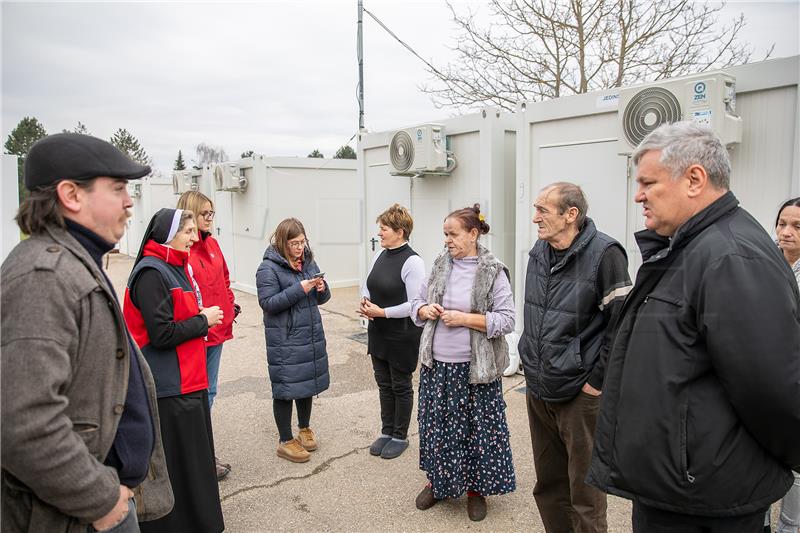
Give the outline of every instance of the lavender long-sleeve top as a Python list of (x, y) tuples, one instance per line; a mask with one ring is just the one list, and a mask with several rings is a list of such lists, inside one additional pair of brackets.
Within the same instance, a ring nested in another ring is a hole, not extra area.
[[(470, 301), (477, 268), (477, 255), (460, 259), (453, 259), (453, 265), (449, 276), (441, 305), (447, 310), (456, 310), (468, 313), (472, 312)], [(492, 288), (494, 299), (493, 310), (486, 313), (486, 334), (489, 339), (512, 332), (515, 324), (515, 309), (509, 279), (502, 270), (495, 279)], [(443, 321), (439, 320), (434, 331), (432, 351), (434, 360), (449, 363), (471, 361), (470, 333), (468, 327), (452, 327), (445, 325)], [(426, 279), (420, 287), (419, 292), (411, 302), (411, 318), (417, 326), (424, 326), (426, 320), (419, 320), (418, 310), (427, 303), (428, 282)]]

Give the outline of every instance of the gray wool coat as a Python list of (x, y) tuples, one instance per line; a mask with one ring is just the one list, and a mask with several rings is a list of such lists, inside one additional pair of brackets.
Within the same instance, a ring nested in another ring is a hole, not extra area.
[(320, 293), (315, 288), (306, 294), (299, 283), (304, 279), (309, 279), (321, 270), (307, 254), (301, 272), (291, 267), (288, 262), (274, 247), (269, 246), (256, 273), (257, 296), (263, 310), (269, 374), (272, 385), (273, 398), (286, 400), (306, 398), (321, 393), (329, 387), (330, 382), (326, 341), (318, 306), (328, 301), (332, 295), (326, 284), (325, 291)]
[(19, 244), (3, 263), (0, 277), (2, 296), (0, 359), (2, 366), (1, 402), (2, 420), (2, 532), (34, 531), (86, 532), (86, 525), (106, 515), (115, 505), (119, 496), (119, 481), (116, 470), (103, 464), (114, 440), (127, 393), (130, 357), (138, 357), (154, 418), (155, 444), (146, 481), (134, 489), (139, 521), (152, 520), (169, 513), (174, 503), (162, 447), (155, 390), (151, 372), (141, 352), (131, 353), (123, 315), (110, 287), (87, 251), (67, 231), (53, 226), (46, 234), (33, 236)]

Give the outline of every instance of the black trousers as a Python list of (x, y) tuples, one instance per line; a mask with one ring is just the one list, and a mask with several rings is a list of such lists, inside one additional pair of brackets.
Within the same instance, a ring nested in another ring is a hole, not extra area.
[[(286, 442), (294, 438), (291, 425), (292, 417), (292, 400), (273, 399), (273, 410), (274, 416), (279, 433), (280, 442)], [(297, 406), (298, 424), (299, 429), (309, 427), (310, 418), (312, 407), (312, 397), (293, 400)]]
[(406, 439), (413, 406), (413, 396), (412, 373), (403, 372), (393, 367), (385, 360), (372, 356), (372, 361), (375, 379), (378, 386), (381, 411), (382, 434), (391, 436), (398, 439)]
[(675, 513), (651, 507), (635, 501), (633, 502), (632, 523), (634, 533), (763, 533), (764, 527), (764, 518), (767, 508), (745, 515), (730, 517), (707, 517)]

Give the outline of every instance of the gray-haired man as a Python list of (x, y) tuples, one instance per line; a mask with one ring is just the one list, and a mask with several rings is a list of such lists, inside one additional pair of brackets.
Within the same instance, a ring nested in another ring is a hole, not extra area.
[(586, 216), (588, 204), (581, 188), (572, 183), (555, 183), (542, 190), (534, 205), (535, 213), (533, 220), (538, 226), (538, 240), (529, 254), (524, 295), (524, 328), (518, 345), (526, 378), (528, 415), (537, 480), (533, 493), (547, 533), (601, 533), (607, 531), (605, 494), (584, 483), (591, 457), (596, 417), (600, 401), (611, 324), (631, 286), (625, 253), (617, 241), (597, 230), (593, 221)]
[(761, 532), (766, 506), (782, 497), (793, 483), (790, 467), (800, 465), (800, 304), (796, 281), (780, 250), (756, 220), (743, 210), (729, 188), (730, 164), (726, 149), (709, 129), (690, 123), (678, 123), (659, 127), (645, 138), (633, 155), (639, 185), (635, 200), (642, 204), (647, 230), (636, 234), (644, 262), (617, 321), (617, 332), (609, 356), (603, 398), (597, 425), (595, 450), (587, 482), (603, 490), (633, 500), (633, 528), (635, 532)]
[(144, 177), (151, 169), (135, 163), (106, 141), (80, 134), (55, 134), (38, 141), (30, 150), (25, 163), (25, 184), (30, 193), (18, 209), (17, 221), (22, 231), (31, 236), (14, 248), (2, 265), (2, 387), (2, 532), (81, 532), (112, 529), (121, 533), (139, 531), (136, 515), (142, 520), (155, 519), (171, 511), (173, 500), (162, 449), (153, 379), (145, 360), (129, 336), (116, 295), (101, 266), (101, 259), (123, 235), (132, 202), (127, 191), (127, 180)]

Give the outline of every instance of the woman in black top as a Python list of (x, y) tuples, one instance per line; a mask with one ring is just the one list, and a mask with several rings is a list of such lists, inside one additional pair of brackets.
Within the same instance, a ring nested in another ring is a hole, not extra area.
[(371, 356), (376, 381), (379, 389), (382, 429), (381, 434), (370, 447), (370, 454), (389, 459), (397, 457), (408, 447), (407, 433), (413, 405), (412, 375), (417, 365), (421, 329), (415, 326), (409, 317), (411, 310), (410, 299), (419, 289), (425, 275), (424, 262), (407, 243), (413, 227), (413, 221), (408, 210), (398, 204), (394, 204), (377, 218), (381, 245), (384, 249), (375, 257), (362, 289), (362, 298), (359, 315), (370, 320), (368, 331), (368, 351)]

